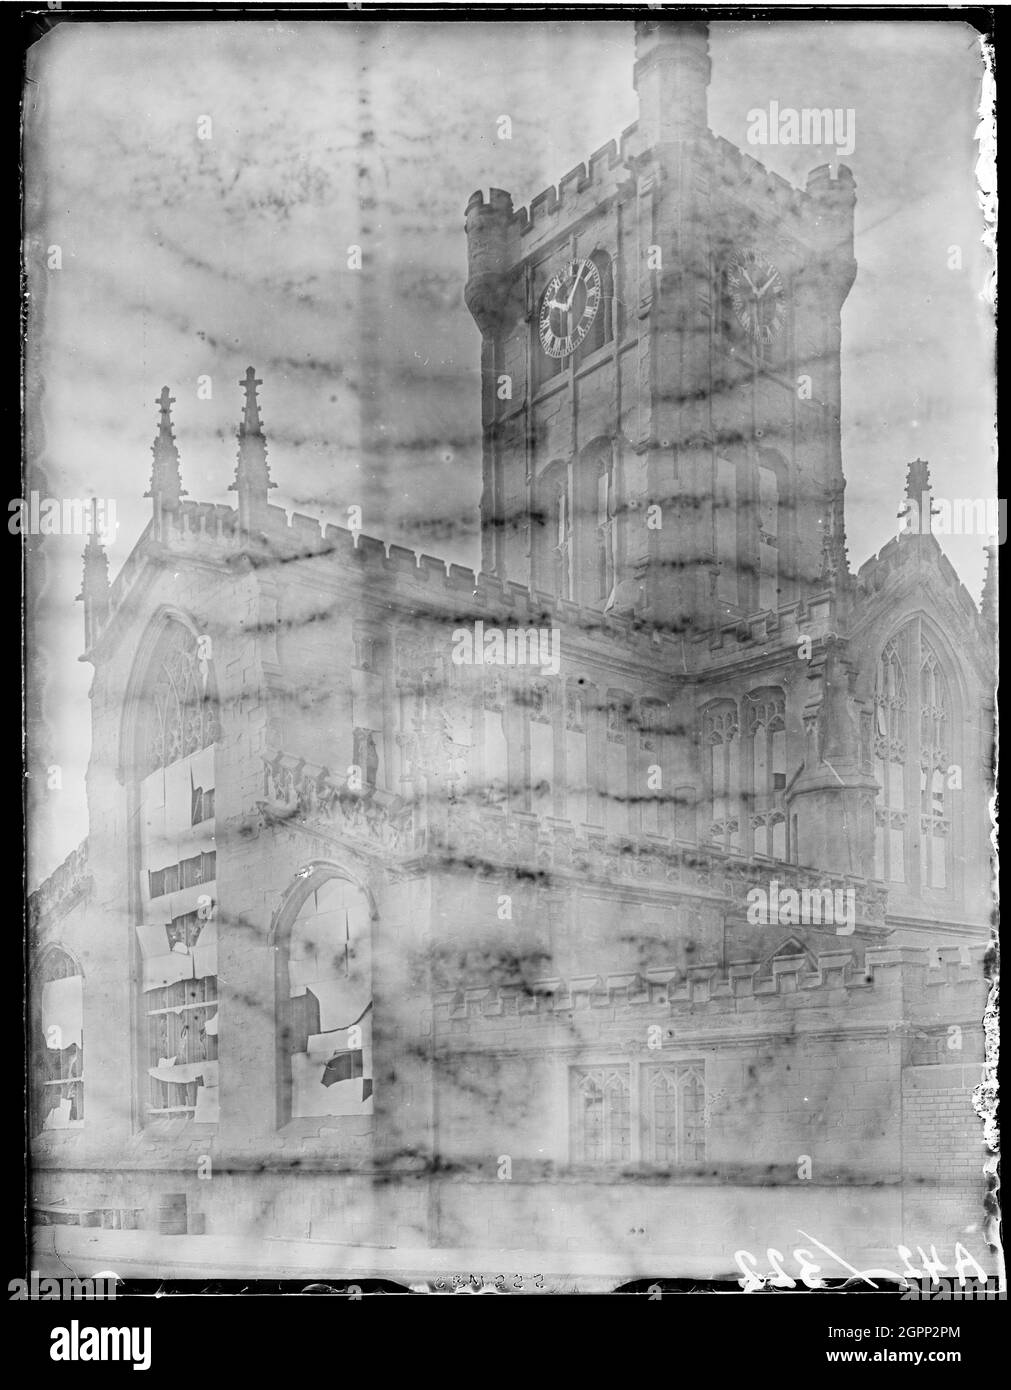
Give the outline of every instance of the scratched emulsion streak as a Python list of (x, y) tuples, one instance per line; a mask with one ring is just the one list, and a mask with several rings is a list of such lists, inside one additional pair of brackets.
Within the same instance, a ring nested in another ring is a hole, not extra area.
[[(498, 27), (499, 60), (482, 59), (483, 25), (288, 24), (263, 48), (253, 26), (207, 23), (144, 36), (59, 26), (34, 54), (37, 104), (26, 124), (29, 244), (37, 254), (27, 351), (33, 389), (22, 525), (29, 556), (30, 1055), (34, 1268), (51, 1275), (112, 1270), (125, 1280), (284, 1280), (343, 1290), (376, 1280), (428, 1290), (563, 1291), (691, 1279), (783, 1288), (1003, 1276), (996, 1211), (996, 964), (991, 829), (997, 585), (988, 457), (956, 457), (943, 417), (992, 399), (976, 295), (990, 268), (976, 223), (971, 139), (931, 163), (908, 151), (910, 195), (959, 209), (923, 252), (929, 306), (915, 309), (923, 359), (865, 326), (915, 251), (886, 177), (913, 134), (888, 106), (913, 43), (968, 127), (981, 66), (950, 26), (903, 26), (901, 54), (890, 25), (838, 24), (832, 53), (812, 30), (652, 19), (630, 23), (551, 22), (582, 53), (607, 40), (613, 126), (587, 147), (575, 93), (548, 80), (533, 21)], [(142, 39), (184, 88), (163, 104), (125, 84), (121, 119), (74, 102), (74, 61), (118, 71)], [(119, 259), (98, 244), (104, 194), (81, 186), (103, 131), (121, 156), (109, 177), (126, 194)], [(117, 499), (118, 521), (68, 542), (39, 489)], [(97, 446), (87, 472), (65, 462), (75, 410), (87, 394)], [(103, 332), (75, 359), (68, 325), (90, 304), (126, 360), (115, 368)], [(91, 710), (88, 773), (61, 754)], [(974, 384), (936, 344), (955, 324)], [(62, 632), (79, 584), (84, 642)], [(75, 110), (77, 159), (55, 158)], [(907, 355), (883, 386), (883, 350)]]

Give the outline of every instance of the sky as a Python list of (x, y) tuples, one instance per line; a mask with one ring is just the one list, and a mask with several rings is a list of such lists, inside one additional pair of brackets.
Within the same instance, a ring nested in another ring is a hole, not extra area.
[[(29, 279), (26, 493), (115, 499), (119, 526), (108, 552), (116, 574), (151, 514), (147, 491), (160, 388), (170, 385), (184, 485), (195, 500), (231, 503), (243, 371), (256, 366), (276, 504), (341, 523), (350, 504), (364, 507), (363, 530), (473, 567), (479, 564), (478, 508), (481, 486), (479, 333), (464, 305), (464, 207), (474, 189), (506, 188), (518, 208), (636, 120), (631, 20), (481, 22), (314, 22), (284, 21), (60, 24), (30, 51), (25, 100), (25, 250)], [(854, 570), (894, 535), (908, 460), (926, 457), (938, 497), (994, 495), (994, 325), (985, 289), (991, 270), (975, 176), (982, 62), (977, 34), (962, 21), (713, 21), (709, 127), (800, 187), (813, 166), (838, 162), (833, 148), (748, 145), (749, 110), (837, 106), (854, 111), (857, 278), (842, 314), (842, 429), (849, 556)], [(91, 666), (77, 661), (83, 646), (80, 536), (28, 537), (30, 887), (51, 872), (88, 832), (84, 780), (89, 750)], [(984, 537), (946, 537), (941, 542), (974, 598), (982, 585)], [(362, 391), (378, 392), (385, 447), (380, 469), (362, 449), (359, 403)], [(348, 269), (347, 247), (360, 243), (377, 274)], [(360, 338), (361, 294), (373, 329), (367, 352)], [(46, 767), (60, 766), (62, 788), (47, 788)], [(502, 114), (512, 119), (512, 139), (497, 138)], [(49, 247), (60, 247), (61, 269), (49, 268)]]

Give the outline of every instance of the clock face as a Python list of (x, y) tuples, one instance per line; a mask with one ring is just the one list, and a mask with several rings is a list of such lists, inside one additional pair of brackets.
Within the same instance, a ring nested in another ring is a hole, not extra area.
[(769, 344), (782, 328), (785, 315), (785, 289), (781, 274), (774, 264), (754, 248), (740, 250), (728, 266), (727, 281), (734, 313), (752, 342), (756, 344)]
[(569, 356), (580, 346), (593, 324), (601, 305), (601, 278), (596, 264), (589, 259), (571, 261), (551, 279), (544, 292), (539, 315), (539, 338), (543, 350), (549, 357), (563, 358)]

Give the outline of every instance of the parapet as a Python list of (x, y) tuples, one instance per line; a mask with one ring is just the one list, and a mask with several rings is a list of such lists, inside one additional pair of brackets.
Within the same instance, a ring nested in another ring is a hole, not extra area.
[(978, 607), (932, 533), (892, 537), (876, 555), (870, 557), (860, 568), (855, 578), (857, 599), (871, 599), (884, 588), (895, 584), (906, 570), (928, 563), (947, 589), (950, 596), (977, 633), (985, 649), (989, 651), (992, 641)]
[(553, 234), (559, 220), (570, 215), (573, 202), (587, 193), (595, 205), (614, 192), (630, 177), (626, 165), (638, 150), (638, 124), (634, 123), (623, 131), (618, 142), (612, 140), (592, 153), (586, 163), (581, 163), (564, 175), (557, 186), (549, 186), (532, 198), (528, 207), (522, 207), (512, 215), (523, 239), (539, 233)]
[(88, 841), (86, 838), (63, 862), (28, 898), (27, 905), (29, 923), (34, 926), (42, 919), (54, 914), (61, 915), (71, 907), (81, 896), (88, 882)]
[(966, 958), (966, 948), (953, 947), (937, 952), (912, 947), (868, 949), (862, 961), (850, 950), (731, 963), (725, 970), (715, 963), (683, 967), (674, 964), (632, 972), (468, 986), (439, 991), (433, 998), (435, 1025), (448, 1029), (464, 1020), (478, 1025), (466, 1041), (480, 1040), (480, 1023), (492, 1025), (508, 1014), (540, 1020), (582, 1011), (607, 1010), (614, 1021), (626, 1020), (637, 1012), (689, 1016), (702, 1027), (710, 1014), (714, 1022), (727, 1015), (742, 1014), (757, 1023), (763, 1008), (784, 1011), (805, 1007), (856, 1007), (882, 994), (889, 1001), (878, 1019), (880, 1025), (898, 1030), (910, 1024), (890, 1008), (896, 993), (912, 995), (902, 1002), (917, 1012), (917, 995), (923, 986), (948, 987), (954, 1020), (961, 1022), (983, 983), (983, 946), (977, 946)]

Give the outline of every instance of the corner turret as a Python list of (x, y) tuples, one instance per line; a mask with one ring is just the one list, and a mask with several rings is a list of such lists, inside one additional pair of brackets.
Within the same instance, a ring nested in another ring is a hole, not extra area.
[(657, 146), (696, 138), (708, 130), (707, 95), (711, 74), (707, 23), (652, 19), (636, 21), (634, 84), (639, 100), (639, 128), (643, 153)]
[(468, 278), (465, 290), (465, 302), (485, 338), (493, 339), (512, 328), (522, 312), (521, 280), (513, 274), (519, 255), (519, 231), (514, 215), (511, 195), (503, 190), (491, 189), (486, 203), (481, 190), (474, 193), (467, 204), (465, 222), (468, 245)]

